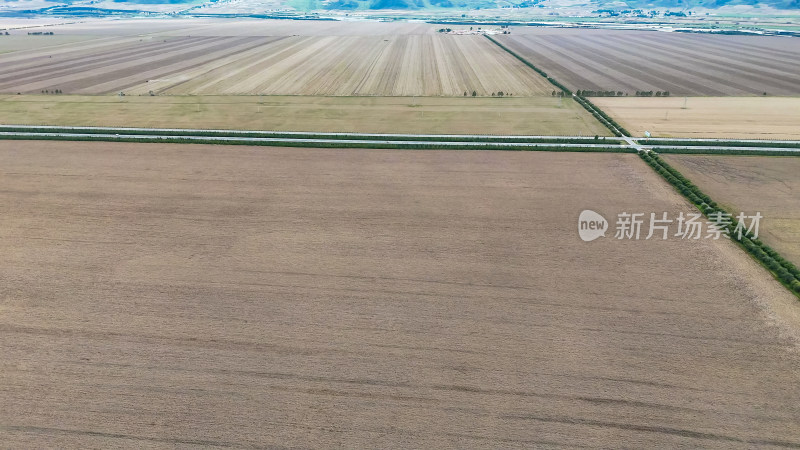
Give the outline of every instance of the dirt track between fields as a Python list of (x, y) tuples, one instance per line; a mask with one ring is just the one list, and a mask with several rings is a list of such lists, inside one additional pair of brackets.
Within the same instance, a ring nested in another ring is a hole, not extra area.
[(706, 241), (617, 241), (610, 237), (585, 244), (577, 238), (577, 214), (588, 207), (612, 219), (617, 212), (689, 211), (688, 205), (635, 155), (499, 152), (328, 150), (102, 143), (0, 142), (0, 433), (8, 447), (221, 446), (239, 448), (278, 446), (373, 448), (584, 446), (622, 447), (800, 446), (800, 356), (795, 338), (799, 322), (797, 301), (732, 243)]

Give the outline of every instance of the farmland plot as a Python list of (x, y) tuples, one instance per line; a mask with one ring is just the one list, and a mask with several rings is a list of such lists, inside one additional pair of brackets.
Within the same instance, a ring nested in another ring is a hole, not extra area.
[(800, 97), (738, 97), (656, 98), (634, 98), (604, 97), (591, 100), (636, 136), (643, 136), (646, 130), (656, 137), (681, 137), (735, 139), (773, 139), (800, 140)]
[(21, 53), (17, 52), (0, 56), (0, 92), (15, 93), (35, 93), (58, 90), (67, 93), (89, 93), (93, 94), (115, 92), (130, 86), (173, 74), (275, 41), (279, 37), (182, 37), (163, 39), (122, 37), (99, 41), (95, 40), (72, 46)]
[(0, 56), (0, 93), (26, 93), (59, 90), (65, 93), (92, 94), (112, 93), (124, 90), (131, 94), (232, 94), (303, 95), (463, 96), (465, 92), (485, 96), (499, 91), (517, 96), (542, 95), (551, 91), (552, 86), (529, 68), (480, 36), (398, 35), (382, 37), (368, 36), (265, 37), (261, 36), (190, 36), (162, 38), (116, 37), (55, 50), (48, 49), (28, 54), (12, 53)]
[(800, 95), (800, 46), (794, 38), (769, 36), (737, 36), (614, 30), (517, 28), (511, 36), (498, 36), (499, 40), (573, 90), (612, 90), (634, 95), (636, 91), (668, 91), (673, 95), (764, 95)]
[(573, 100), (549, 97), (405, 97), (241, 96), (148, 96), (8, 95), (0, 97), (0, 124), (82, 126), (230, 129), (370, 133), (535, 135), (555, 135), (610, 136), (609, 131)]
[(149, 83), (132, 88), (130, 92), (137, 93), (156, 86), (158, 92), (169, 94), (274, 94), (308, 95), (461, 96), (474, 92), (482, 96), (501, 91), (518, 96), (542, 95), (551, 91), (553, 86), (530, 69), (480, 36), (437, 36), (396, 36), (384, 38), (364, 37), (291, 37), (254, 50), (226, 64), (219, 64), (212, 70), (188, 74), (189, 80), (181, 82), (181, 73), (175, 79), (153, 84)]
[(760, 238), (766, 243), (796, 265), (800, 267), (800, 175), (800, 158), (794, 157), (672, 155), (663, 155), (664, 159), (679, 170), (710, 196), (735, 214), (742, 212), (753, 214), (760, 212), (764, 217), (760, 227)]
[(635, 155), (488, 152), (273, 149), (221, 146), (0, 141), (0, 253), (3, 257), (0, 315), (0, 432), (8, 448), (95, 448), (183, 446), (255, 447), (438, 448), (577, 446), (628, 448), (798, 446), (800, 433), (800, 355), (795, 337), (800, 323), (797, 300), (729, 241), (578, 239), (578, 212), (589, 207), (612, 219), (617, 212), (688, 211), (691, 207)]

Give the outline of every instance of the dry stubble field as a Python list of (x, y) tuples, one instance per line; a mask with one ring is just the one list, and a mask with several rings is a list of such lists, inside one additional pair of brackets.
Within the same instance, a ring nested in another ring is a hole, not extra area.
[(800, 96), (800, 46), (795, 38), (771, 36), (737, 36), (641, 31), (514, 27), (510, 36), (497, 36), (500, 41), (573, 90), (611, 90), (625, 92), (632, 96), (638, 91), (669, 91), (673, 95), (762, 95), (765, 91), (770, 95)]
[(24, 125), (171, 127), (186, 128), (271, 130), (292, 131), (434, 134), (557, 135), (610, 136), (610, 132), (574, 101), (547, 97), (481, 98), (443, 97), (333, 97), (311, 96), (131, 96), (121, 97), (99, 96), (15, 96), (0, 96), (0, 123)]
[(576, 222), (579, 211), (589, 207), (609, 217), (623, 211), (688, 211), (690, 206), (634, 155), (491, 152), (273, 149), (215, 146), (0, 141), (0, 252), (3, 256), (0, 315), (0, 433), (8, 447), (223, 446), (384, 447), (524, 447), (552, 445), (622, 447), (797, 446), (800, 442), (800, 355), (796, 338), (799, 322), (797, 301), (729, 241), (579, 241)]
[(758, 211), (766, 217), (762, 220), (761, 239), (795, 264), (800, 266), (800, 176), (800, 158), (790, 157), (673, 155), (663, 155), (664, 159), (677, 168), (711, 197), (731, 211), (753, 214)]
[(722, 139), (773, 139), (800, 140), (800, 97), (790, 98), (753, 97), (681, 98), (606, 98), (591, 98), (590, 100), (614, 118), (635, 136), (644, 136), (644, 132), (648, 131), (655, 137), (717, 138)]

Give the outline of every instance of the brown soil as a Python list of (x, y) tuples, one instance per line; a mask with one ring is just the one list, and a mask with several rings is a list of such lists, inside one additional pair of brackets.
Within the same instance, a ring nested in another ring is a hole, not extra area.
[(800, 445), (800, 355), (792, 335), (799, 326), (794, 298), (728, 241), (617, 241), (609, 237), (586, 244), (577, 238), (578, 213), (588, 207), (612, 219), (617, 212), (688, 211), (690, 207), (635, 155), (498, 152), (333, 150), (99, 143), (0, 142), (0, 355), (0, 430), (4, 445), (14, 448), (217, 446), (234, 447), (530, 447), (535, 446), (672, 447)]

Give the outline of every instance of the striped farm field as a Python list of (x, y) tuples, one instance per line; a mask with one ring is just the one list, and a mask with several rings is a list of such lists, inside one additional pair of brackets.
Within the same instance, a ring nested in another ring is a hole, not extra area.
[(510, 36), (498, 36), (498, 40), (573, 90), (619, 91), (634, 96), (637, 91), (667, 91), (674, 95), (726, 96), (731, 95), (800, 95), (800, 47), (797, 40), (791, 37), (718, 35), (621, 30), (542, 28), (515, 28)]
[(280, 39), (279, 37), (191, 37), (155, 38), (151, 36), (142, 38), (132, 37), (118, 37), (90, 41), (66, 47), (48, 48), (30, 52), (14, 52), (0, 56), (0, 92), (11, 93), (36, 93), (59, 90), (65, 93), (96, 94), (116, 92), (151, 79), (174, 75), (198, 66), (227, 58)]
[(62, 47), (0, 55), (0, 93), (36, 93), (57, 91), (75, 94), (105, 94), (123, 91), (127, 94), (274, 95), (461, 96), (465, 93), (487, 96), (499, 91), (516, 96), (550, 95), (552, 85), (515, 58), (481, 36), (427, 35), (396, 34), (383, 36), (245, 36), (113, 37)]

